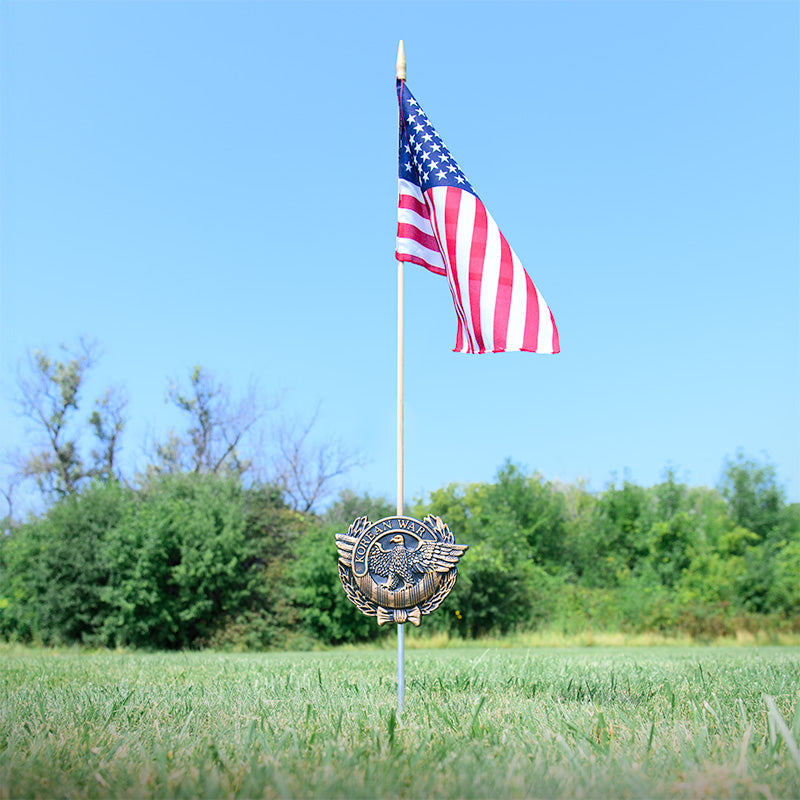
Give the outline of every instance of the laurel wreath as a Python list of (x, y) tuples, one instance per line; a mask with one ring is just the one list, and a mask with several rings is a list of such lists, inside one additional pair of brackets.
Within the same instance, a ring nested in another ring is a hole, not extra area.
[(352, 572), (340, 563), (338, 563), (338, 571), (341, 582), (349, 600), (364, 614), (370, 616), (377, 616), (378, 605), (365, 596), (356, 586)]
[(437, 609), (449, 593), (455, 584), (457, 579), (457, 570), (454, 568), (445, 574), (443, 579), (437, 591), (426, 601), (419, 607), (422, 615), (426, 615)]

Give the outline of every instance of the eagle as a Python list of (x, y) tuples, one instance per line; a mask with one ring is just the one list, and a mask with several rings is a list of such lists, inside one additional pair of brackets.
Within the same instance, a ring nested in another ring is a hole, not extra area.
[[(387, 579), (386, 588), (391, 590), (414, 585), (428, 572), (446, 573), (456, 566), (461, 556), (468, 546), (450, 542), (421, 540), (415, 549), (407, 549), (403, 534), (396, 534), (389, 539), (389, 549), (384, 549), (384, 544), (380, 543), (370, 549), (366, 569), (370, 573)], [(336, 539), (339, 552), (340, 561), (347, 564), (357, 537), (342, 534), (337, 534)]]

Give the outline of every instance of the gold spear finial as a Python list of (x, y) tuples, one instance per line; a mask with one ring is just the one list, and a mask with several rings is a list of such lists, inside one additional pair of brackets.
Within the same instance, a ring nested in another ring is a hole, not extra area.
[(396, 66), (396, 75), (398, 80), (406, 81), (406, 63), (404, 51), (404, 44), (402, 39), (399, 42)]

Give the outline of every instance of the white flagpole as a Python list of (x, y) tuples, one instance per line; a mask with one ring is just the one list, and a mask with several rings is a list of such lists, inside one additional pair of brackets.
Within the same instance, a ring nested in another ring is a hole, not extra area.
[[(403, 506), (404, 488), (403, 484), (404, 470), (404, 443), (403, 420), (404, 416), (403, 395), (404, 369), (404, 262), (398, 260), (397, 352), (397, 487), (396, 500), (397, 516), (403, 516)], [(402, 712), (404, 697), (404, 625), (398, 622), (397, 629), (398, 663), (398, 715)], [(396, 75), (398, 80), (406, 80), (406, 67), (403, 41), (400, 40), (397, 54)]]

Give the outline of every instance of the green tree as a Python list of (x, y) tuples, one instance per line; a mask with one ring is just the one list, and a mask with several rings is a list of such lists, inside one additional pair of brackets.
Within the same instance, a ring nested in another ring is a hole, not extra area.
[(478, 522), (491, 530), (497, 530), (507, 525), (519, 537), (522, 550), (519, 554), (524, 560), (532, 560), (552, 571), (558, 571), (564, 564), (566, 536), (566, 505), (563, 493), (556, 490), (539, 474), (527, 475), (516, 465), (507, 460), (499, 470), (493, 484), (489, 485), (483, 495), (482, 514), (476, 515)]
[(656, 574), (663, 585), (670, 587), (674, 586), (691, 562), (691, 551), (697, 544), (697, 534), (696, 520), (686, 512), (680, 511), (667, 520), (654, 522), (649, 532), (650, 546), (650, 560)]
[(324, 526), (328, 528), (336, 528), (342, 532), (346, 531), (352, 522), (357, 518), (367, 516), (371, 522), (375, 522), (386, 517), (393, 516), (396, 512), (396, 505), (384, 497), (373, 497), (366, 493), (360, 495), (350, 490), (343, 490), (336, 501), (330, 505), (321, 518)]
[(735, 458), (726, 460), (723, 477), (719, 488), (722, 495), (728, 503), (730, 516), (739, 525), (752, 531), (762, 539), (779, 530), (784, 519), (785, 498), (783, 488), (777, 483), (775, 467), (768, 463), (762, 463), (747, 457), (740, 451)]
[(650, 532), (654, 519), (652, 494), (645, 489), (626, 480), (619, 488), (613, 482), (595, 500), (589, 527), (580, 532), (576, 546), (582, 582), (591, 587), (612, 587), (618, 585), (650, 552)]

